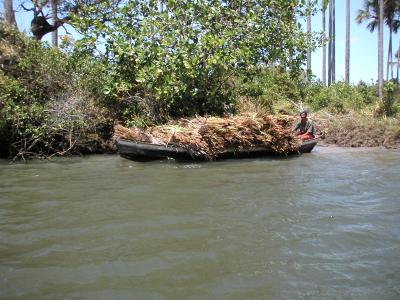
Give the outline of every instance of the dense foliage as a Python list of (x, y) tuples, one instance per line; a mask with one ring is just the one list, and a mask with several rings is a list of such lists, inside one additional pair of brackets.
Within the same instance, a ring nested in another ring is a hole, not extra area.
[(306, 108), (311, 111), (318, 111), (322, 110), (334, 114), (344, 114), (354, 111), (363, 111), (379, 116), (390, 110), (391, 115), (396, 115), (400, 110), (400, 91), (395, 82), (391, 81), (385, 83), (385, 101), (381, 103), (378, 96), (376, 84), (368, 84), (362, 81), (355, 85), (349, 85), (343, 82), (337, 82), (328, 87), (324, 86), (320, 81), (308, 80), (305, 76), (291, 77), (289, 73), (279, 68), (268, 68), (259, 72), (257, 76), (251, 77), (242, 76), (236, 82), (240, 88), (239, 92), (240, 96), (251, 101), (255, 101), (273, 113), (294, 113), (302, 107)]
[(127, 0), (118, 6), (111, 6), (112, 0), (104, 0), (104, 5), (107, 9), (99, 9), (98, 5), (88, 5), (80, 13), (73, 24), (85, 36), (79, 43), (82, 49), (92, 52), (99, 51), (104, 53), (118, 78), (114, 83), (118, 91), (149, 105), (149, 110), (162, 121), (167, 115), (177, 116), (199, 114), (220, 114), (232, 108), (237, 95), (235, 80), (238, 76), (250, 76), (263, 68), (278, 65), (295, 76), (300, 73), (307, 49), (306, 35), (298, 26), (296, 20), (300, 5), (299, 1), (278, 1), (274, 0), (248, 1), (185, 1), (181, 0), (159, 1)]
[(56, 153), (62, 153), (68, 149), (79, 148), (79, 143), (83, 142), (88, 133), (96, 133), (99, 125), (104, 126), (112, 117), (103, 110), (108, 100), (104, 96), (100, 88), (106, 81), (106, 65), (91, 58), (75, 53), (66, 54), (57, 49), (40, 44), (4, 26), (0, 26), (0, 39), (1, 66), (0, 75), (0, 144), (1, 156), (32, 153), (47, 156)]

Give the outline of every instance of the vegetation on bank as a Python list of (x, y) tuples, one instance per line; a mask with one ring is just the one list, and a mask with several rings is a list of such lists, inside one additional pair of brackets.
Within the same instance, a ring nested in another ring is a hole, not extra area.
[(64, 53), (58, 49), (49, 47), (27, 38), (23, 34), (2, 26), (0, 30), (0, 61), (1, 65), (0, 78), (0, 151), (1, 157), (26, 156), (31, 155), (45, 157), (57, 154), (72, 153), (89, 153), (99, 151), (104, 151), (102, 143), (111, 136), (110, 131), (113, 125), (112, 121), (116, 116), (110, 114), (111, 110), (105, 107), (108, 100), (98, 87), (104, 86), (110, 78), (106, 77), (106, 64), (76, 52)]
[(346, 147), (383, 147), (391, 149), (400, 149), (400, 118), (378, 118), (368, 115), (352, 112), (342, 115), (330, 115), (323, 112), (317, 112), (314, 117), (321, 140), (328, 144), (333, 144)]
[[(205, 115), (230, 115), (252, 109), (265, 111), (274, 114), (282, 113), (296, 115), (302, 105), (313, 113), (319, 111), (321, 131), (326, 141), (340, 144), (344, 138), (337, 133), (356, 124), (361, 128), (381, 128), (379, 135), (389, 136), (373, 145), (389, 145), (398, 148), (400, 135), (398, 117), (400, 113), (399, 91), (396, 83), (387, 82), (384, 103), (379, 102), (375, 84), (361, 83), (354, 86), (338, 82), (327, 88), (317, 81), (311, 80), (301, 72), (301, 64), (307, 48), (304, 37), (288, 42), (285, 48), (293, 50), (293, 54), (270, 56), (271, 61), (286, 61), (285, 66), (268, 63), (259, 63), (253, 53), (230, 53), (235, 49), (244, 49), (235, 44), (225, 49), (219, 40), (207, 40), (201, 44), (202, 49), (191, 49), (191, 43), (184, 45), (177, 57), (165, 61), (167, 56), (162, 47), (133, 52), (128, 44), (125, 49), (116, 48), (109, 49), (108, 56), (95, 54), (86, 47), (80, 47), (67, 39), (59, 49), (35, 41), (1, 24), (0, 34), (0, 157), (48, 157), (53, 155), (99, 153), (114, 150), (112, 139), (112, 129), (115, 122), (143, 127), (164, 123), (173, 118), (184, 116)], [(356, 115), (357, 122), (345, 123), (348, 115)], [(351, 146), (363, 146), (363, 143), (347, 143)], [(329, 139), (333, 131), (338, 139)], [(126, 53), (135, 53), (141, 57), (133, 57)]]

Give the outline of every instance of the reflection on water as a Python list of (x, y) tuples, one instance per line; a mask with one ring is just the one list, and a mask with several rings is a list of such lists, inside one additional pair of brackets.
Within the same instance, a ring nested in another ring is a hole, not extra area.
[(137, 163), (114, 156), (96, 156), (60, 159), (49, 162), (36, 161), (25, 164), (10, 164), (6, 161), (0, 161), (0, 299), (400, 299), (400, 152), (375, 149), (354, 150), (346, 148), (318, 147), (313, 153), (287, 159), (258, 159), (232, 160), (210, 163), (177, 163), (173, 161), (159, 161), (148, 163)]

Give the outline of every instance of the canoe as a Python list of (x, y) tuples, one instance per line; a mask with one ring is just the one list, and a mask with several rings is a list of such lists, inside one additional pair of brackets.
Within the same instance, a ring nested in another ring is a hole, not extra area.
[(299, 149), (299, 153), (310, 153), (317, 144), (318, 142), (319, 141), (315, 138), (310, 140), (304, 141), (301, 142)]
[[(153, 144), (140, 143), (122, 139), (119, 139), (116, 143), (120, 156), (131, 160), (140, 161), (146, 161), (170, 158), (178, 160), (185, 160), (204, 161), (208, 159), (206, 154), (204, 152), (191, 150), (179, 147), (169, 145), (169, 146)], [(277, 156), (273, 154), (270, 148), (266, 146), (257, 146), (255, 147), (240, 149), (226, 149), (217, 155), (216, 159), (243, 158), (250, 158), (268, 156)], [(288, 154), (292, 154), (310, 153), (317, 143), (317, 139), (307, 140), (302, 142), (298, 150)]]

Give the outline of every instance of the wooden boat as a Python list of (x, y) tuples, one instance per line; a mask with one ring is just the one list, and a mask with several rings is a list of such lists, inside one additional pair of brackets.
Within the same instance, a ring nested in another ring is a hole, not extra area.
[[(141, 143), (131, 141), (122, 139), (119, 139), (116, 144), (120, 155), (125, 158), (137, 161), (145, 161), (169, 158), (172, 158), (178, 160), (188, 160), (203, 161), (207, 160), (207, 156), (205, 152), (191, 150), (180, 147)], [(272, 152), (270, 147), (262, 146), (241, 149), (226, 149), (217, 155), (216, 159), (241, 158), (245, 158), (269, 156), (277, 156)], [(289, 154), (293, 154), (310, 153), (317, 143), (317, 139), (311, 139), (313, 140), (303, 141), (297, 151)]]
[(299, 148), (299, 153), (310, 153), (317, 144), (318, 142), (319, 141), (315, 138), (310, 140), (304, 141), (302, 141)]

